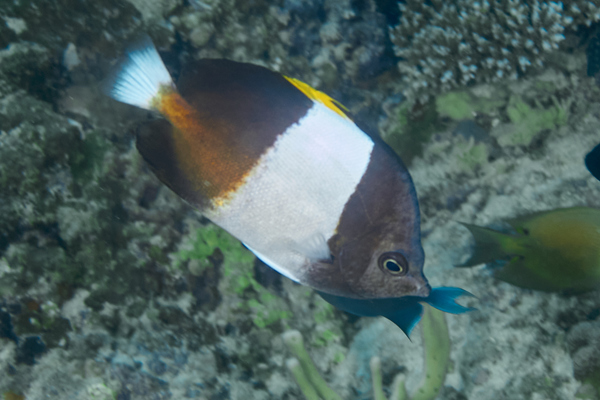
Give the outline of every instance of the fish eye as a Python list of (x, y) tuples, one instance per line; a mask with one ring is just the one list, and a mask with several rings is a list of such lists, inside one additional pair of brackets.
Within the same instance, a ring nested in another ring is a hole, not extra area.
[(381, 270), (385, 272), (389, 273), (395, 276), (400, 276), (405, 275), (408, 271), (408, 262), (402, 254), (398, 252), (386, 252), (381, 255), (378, 260), (378, 264)]

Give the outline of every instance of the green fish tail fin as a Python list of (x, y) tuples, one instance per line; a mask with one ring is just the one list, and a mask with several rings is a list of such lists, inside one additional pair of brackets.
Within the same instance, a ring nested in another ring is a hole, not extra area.
[(470, 267), (481, 264), (490, 262), (494, 260), (504, 259), (507, 258), (508, 254), (506, 250), (507, 247), (514, 238), (510, 235), (495, 231), (491, 229), (477, 226), (472, 224), (460, 223), (470, 231), (475, 241), (473, 253), (469, 259), (464, 263), (456, 266), (459, 267)]

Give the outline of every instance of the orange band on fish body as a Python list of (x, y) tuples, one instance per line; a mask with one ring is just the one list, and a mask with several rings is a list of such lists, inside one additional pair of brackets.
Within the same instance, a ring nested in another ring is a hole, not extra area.
[(242, 154), (237, 154), (234, 149), (222, 140), (219, 129), (223, 127), (218, 124), (211, 124), (210, 119), (194, 108), (173, 88), (164, 88), (156, 99), (155, 108), (170, 121), (174, 128), (173, 135), (178, 162), (190, 181), (195, 183), (194, 189), (213, 201), (214, 206), (220, 206), (243, 183), (245, 175), (249, 173), (253, 163)]

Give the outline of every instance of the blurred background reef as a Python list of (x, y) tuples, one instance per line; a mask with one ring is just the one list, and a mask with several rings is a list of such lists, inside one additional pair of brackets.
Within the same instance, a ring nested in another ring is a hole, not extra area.
[(345, 104), (365, 131), (378, 133), (401, 155), (413, 176), (421, 208), (427, 275), (433, 285), (459, 286), (475, 294), (477, 311), (464, 316), (447, 316), (450, 353), (440, 358), (445, 370), (437, 399), (599, 399), (600, 387), (600, 296), (598, 291), (577, 295), (535, 292), (495, 280), (491, 268), (454, 269), (471, 255), (471, 236), (457, 221), (483, 226), (535, 212), (578, 206), (600, 208), (600, 183), (586, 171), (582, 157), (600, 141), (600, 91), (596, 84), (600, 69), (599, 0), (534, 1), (251, 0), (13, 0), (0, 2), (0, 395), (9, 400), (66, 399), (122, 400), (153, 399), (299, 399), (303, 395), (285, 364), (290, 355), (281, 333), (299, 330), (320, 374), (343, 399), (373, 399), (370, 359), (379, 357), (382, 389), (389, 398), (393, 378), (402, 372), (408, 393), (416, 393), (430, 357), (417, 330), (410, 341), (391, 322), (381, 319), (355, 318), (332, 308), (309, 289), (291, 283), (255, 259), (240, 243), (212, 225), (155, 179), (133, 146), (136, 123), (152, 116), (104, 97), (98, 87), (129, 42), (148, 32), (175, 78), (187, 61), (200, 58), (223, 58), (259, 64), (306, 82)]

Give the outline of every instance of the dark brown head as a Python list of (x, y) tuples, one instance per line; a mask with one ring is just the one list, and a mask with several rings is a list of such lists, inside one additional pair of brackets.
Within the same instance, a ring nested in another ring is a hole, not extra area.
[(384, 144), (377, 141), (372, 153), (370, 163), (355, 192), (348, 201), (341, 216), (337, 232), (328, 242), (332, 257), (331, 264), (317, 263), (313, 266), (312, 272), (311, 286), (330, 294), (354, 298), (389, 298), (407, 296), (428, 296), (431, 289), (423, 274), (424, 254), (420, 239), (420, 224), (419, 211), (414, 187), (408, 172), (396, 155)]
[(341, 247), (337, 261), (337, 266), (343, 279), (356, 298), (383, 298), (407, 296), (407, 295), (427, 297), (431, 288), (423, 274), (424, 253), (419, 241), (411, 240), (410, 236), (399, 235), (397, 230), (383, 232), (372, 231), (355, 241), (347, 243)]

